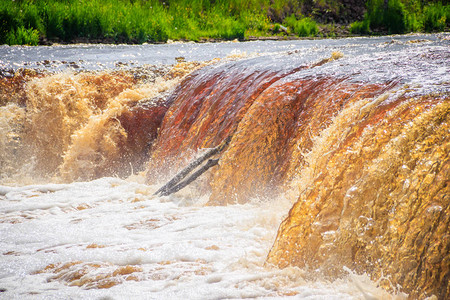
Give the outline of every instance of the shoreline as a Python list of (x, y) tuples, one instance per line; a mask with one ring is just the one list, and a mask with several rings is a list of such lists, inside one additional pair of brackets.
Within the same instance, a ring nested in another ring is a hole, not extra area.
[[(194, 44), (217, 43), (236, 43), (241, 42), (264, 41), (290, 41), (313, 40), (325, 40), (329, 39), (332, 40), (350, 38), (367, 38), (386, 37), (422, 35), (450, 34), (450, 31), (442, 31), (440, 32), (414, 32), (399, 34), (392, 34), (384, 33), (368, 35), (358, 34), (350, 34), (333, 36), (315, 37), (301, 37), (293, 35), (285, 36), (252, 36), (242, 39), (216, 39), (218, 38), (202, 39), (197, 41), (189, 40), (175, 40), (169, 39), (165, 42), (154, 42), (152, 41), (140, 43), (136, 42), (121, 42), (106, 38), (107, 39), (98, 39), (78, 38), (69, 42), (57, 40), (46, 40), (36, 45), (9, 45), (10, 47), (17, 46), (35, 47), (37, 46), (84, 45), (93, 45), (97, 44), (104, 45), (156, 45), (179, 44), (185, 44), (190, 43)], [(5, 46), (6, 44), (0, 46)]]
[(273, 1), (263, 0), (251, 1), (237, 0), (233, 2), (171, 1), (150, 0), (146, 1), (80, 0), (54, 1), (38, 0), (29, 2), (15, 1), (1, 3), (0, 8), (3, 22), (0, 27), (0, 44), (15, 45), (85, 44), (165, 44), (168, 39), (186, 42), (191, 41), (199, 43), (212, 42), (222, 42), (237, 39), (241, 41), (264, 40), (290, 40), (338, 38), (426, 32), (433, 33), (450, 29), (450, 5), (444, 4), (437, 0), (432, 3), (425, 2), (417, 7), (409, 5), (407, 0), (386, 1), (381, 1), (353, 0), (298, 1), (276, 0), (276, 6)]

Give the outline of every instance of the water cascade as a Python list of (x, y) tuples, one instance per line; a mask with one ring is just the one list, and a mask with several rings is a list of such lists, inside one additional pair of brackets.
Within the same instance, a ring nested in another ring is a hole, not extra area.
[[(15, 176), (31, 166), (33, 176), (67, 182), (93, 179), (112, 175), (123, 177), (144, 170), (147, 185), (162, 184), (201, 154), (231, 138), (225, 149), (216, 157), (220, 161), (190, 187), (200, 195), (209, 195), (206, 205), (210, 207), (243, 204), (255, 199), (270, 206), (281, 195), (290, 199), (293, 204), (280, 226), (272, 248), (267, 250), (266, 266), (285, 268), (292, 266), (318, 273), (331, 281), (350, 272), (366, 274), (390, 293), (399, 289), (413, 297), (424, 298), (433, 294), (442, 300), (450, 296), (450, 106), (449, 45), (427, 47), (426, 41), (379, 44), (373, 49), (355, 50), (351, 48), (325, 49), (324, 53), (295, 51), (210, 62), (206, 64), (188, 63), (143, 74), (131, 71), (62, 73), (17, 72), (14, 76), (1, 78), (0, 126), (3, 131), (0, 142), (1, 181), (6, 182), (17, 180)], [(142, 272), (142, 267), (129, 265), (116, 268), (109, 273), (123, 275)], [(69, 262), (67, 268), (83, 267), (84, 273), (96, 263)], [(60, 272), (64, 265), (50, 265), (36, 273)], [(106, 288), (119, 283), (103, 282)], [(140, 281), (138, 277), (129, 275), (131, 281)], [(109, 264), (100, 264), (98, 268), (107, 268)]]
[[(157, 130), (168, 107), (165, 95), (184, 75), (199, 66), (199, 63), (181, 63), (174, 66), (126, 71), (84, 72), (73, 73), (68, 71), (59, 73), (39, 72), (32, 70), (18, 70), (13, 75), (1, 78), (2, 87), (0, 98), (5, 102), (0, 113), (4, 114), (2, 128), (5, 132), (0, 145), (0, 163), (4, 172), (0, 175), (5, 178), (30, 174), (35, 178), (40, 177), (45, 180), (54, 176), (57, 181), (87, 180), (115, 174), (121, 176), (127, 176), (143, 167), (148, 155), (149, 148), (156, 137)], [(27, 169), (18, 172), (22, 168)]]
[(299, 197), (281, 225), (274, 246), (268, 256), (268, 262), (283, 267), (290, 265), (315, 268), (320, 267), (325, 276), (336, 277), (345, 272), (343, 267), (371, 274), (373, 279), (381, 279), (384, 287), (389, 290), (399, 284), (411, 295), (424, 297), (429, 292), (445, 297), (449, 292), (449, 194), (450, 105), (447, 81), (437, 80), (431, 84), (412, 82), (426, 64), (434, 72), (450, 57), (447, 51), (416, 55), (410, 53), (396, 61), (397, 69), (384, 60), (371, 60), (359, 65), (337, 67), (339, 55), (335, 54), (330, 59), (306, 65), (281, 57), (240, 61), (202, 69), (181, 83), (171, 97), (172, 104), (165, 117), (151, 157), (149, 179), (164, 169), (179, 168), (183, 158), (191, 157), (197, 149), (213, 147), (231, 134), (232, 139), (228, 148), (220, 158), (219, 166), (211, 171), (207, 185), (212, 190), (208, 205), (222, 205), (245, 202), (253, 197), (276, 198), (276, 194), (292, 188), (297, 189)]

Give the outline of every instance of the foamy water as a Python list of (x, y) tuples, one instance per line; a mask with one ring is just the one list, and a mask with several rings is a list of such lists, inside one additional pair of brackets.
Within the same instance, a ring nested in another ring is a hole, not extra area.
[[(31, 185), (22, 187), (0, 187), (0, 209), (2, 216), (0, 227), (0, 246), (2, 257), (0, 264), (0, 299), (66, 299), (70, 298), (137, 299), (179, 299), (280, 298), (292, 296), (304, 299), (354, 299), (391, 298), (388, 294), (379, 288), (365, 276), (350, 275), (342, 280), (328, 282), (315, 275), (314, 270), (301, 270), (297, 268), (279, 269), (264, 265), (267, 253), (271, 246), (280, 222), (291, 205), (287, 199), (279, 199), (274, 203), (256, 200), (249, 204), (220, 207), (202, 206), (205, 199), (195, 197), (193, 192), (187, 190), (170, 197), (153, 197), (156, 187), (113, 178), (103, 178), (95, 181), (64, 184)], [(100, 288), (109, 282), (114, 285), (107, 289)], [(125, 266), (132, 266), (128, 271), (120, 272)], [(68, 268), (61, 267), (68, 263), (73, 265)], [(60, 264), (52, 270), (51, 265)]]

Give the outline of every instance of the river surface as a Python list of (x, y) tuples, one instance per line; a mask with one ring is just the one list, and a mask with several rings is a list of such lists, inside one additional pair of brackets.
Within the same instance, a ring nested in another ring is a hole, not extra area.
[(139, 45), (65, 45), (28, 47), (30, 46), (0, 46), (0, 69), (7, 69), (30, 68), (56, 70), (68, 68), (92, 70), (110, 69), (120, 67), (136, 67), (147, 65), (174, 64), (176, 57), (182, 57), (187, 61), (204, 61), (234, 55), (245, 54), (249, 55), (254, 54), (260, 55), (292, 51), (301, 52), (317, 57), (323, 57), (325, 52), (340, 50), (345, 50), (346, 54), (352, 54), (357, 55), (379, 50), (388, 46), (390, 50), (403, 49), (405, 44), (426, 43), (436, 45), (448, 46), (448, 35), (444, 34), (436, 35), (412, 35), (374, 37), (366, 38), (333, 39), (313, 40), (273, 41), (229, 42), (200, 44), (196, 43), (175, 43), (155, 45), (151, 44)]
[[(32, 79), (20, 89), (26, 89), (24, 100), (7, 103), (0, 109), (0, 166), (0, 299), (368, 299), (406, 299), (407, 295), (398, 285), (387, 291), (368, 274), (343, 266), (338, 277), (325, 276), (323, 270), (316, 266), (279, 268), (266, 261), (282, 222), (300, 193), (287, 188), (267, 198), (253, 192), (238, 204), (228, 200), (228, 205), (209, 205), (211, 189), (206, 192), (194, 185), (169, 196), (154, 196), (162, 182), (145, 175), (148, 158), (120, 164), (120, 160), (128, 155), (117, 156), (123, 141), (109, 131), (118, 126), (113, 121), (135, 106), (128, 103), (144, 100), (156, 107), (159, 102), (148, 102), (148, 98), (167, 98), (173, 91), (188, 90), (191, 86), (201, 93), (212, 77), (217, 88), (210, 93), (238, 97), (228, 90), (239, 90), (235, 74), (244, 74), (241, 82), (249, 85), (239, 95), (253, 89), (252, 83), (261, 80), (262, 87), (270, 70), (288, 87), (302, 78), (343, 78), (330, 93), (334, 98), (339, 96), (338, 88), (350, 93), (361, 82), (372, 84), (368, 93), (374, 97), (396, 86), (402, 86), (384, 98), (387, 107), (402, 95), (440, 94), (447, 98), (450, 90), (449, 60), (450, 34), (432, 34), (320, 40), (231, 42), (198, 44), (178, 43), (155, 45), (69, 45), (26, 47), (0, 46), (0, 68), (3, 77), (10, 77), (22, 69), (33, 69), (48, 75)], [(191, 82), (174, 77), (131, 85), (111, 71), (123, 71), (125, 75), (142, 68), (172, 66), (179, 62), (204, 62), (219, 58), (218, 63), (208, 63), (204, 70), (196, 71)], [(163, 138), (177, 137), (175, 129), (153, 128), (160, 139), (152, 145), (153, 159), (162, 157), (170, 151)], [(185, 146), (201, 145), (202, 141), (180, 133), (186, 143), (176, 149), (182, 154)], [(220, 174), (216, 173), (213, 195), (219, 192)], [(166, 116), (187, 115), (181, 107)], [(109, 93), (110, 99), (101, 100), (100, 90)], [(233, 103), (229, 116), (239, 118)], [(237, 133), (253, 130), (239, 125)], [(227, 133), (229, 129), (221, 122), (220, 129)], [(321, 82), (320, 89), (327, 90), (327, 83)], [(211, 148), (206, 139), (202, 148)], [(372, 101), (360, 109), (370, 109)], [(235, 167), (237, 177), (242, 172)]]

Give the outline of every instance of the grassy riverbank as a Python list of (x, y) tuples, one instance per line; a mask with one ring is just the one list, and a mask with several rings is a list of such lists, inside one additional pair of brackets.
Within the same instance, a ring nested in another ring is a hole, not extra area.
[(165, 42), (169, 40), (215, 40), (246, 39), (262, 37), (276, 37), (283, 38), (291, 36), (331, 37), (354, 34), (405, 33), (415, 31), (443, 31), (450, 27), (450, 4), (442, 5), (440, 1), (399, 0), (379, 0), (322, 0), (318, 1), (304, 0), (127, 0), (0, 0), (0, 44), (25, 44), (34, 45), (55, 42), (98, 42), (121, 43)]

